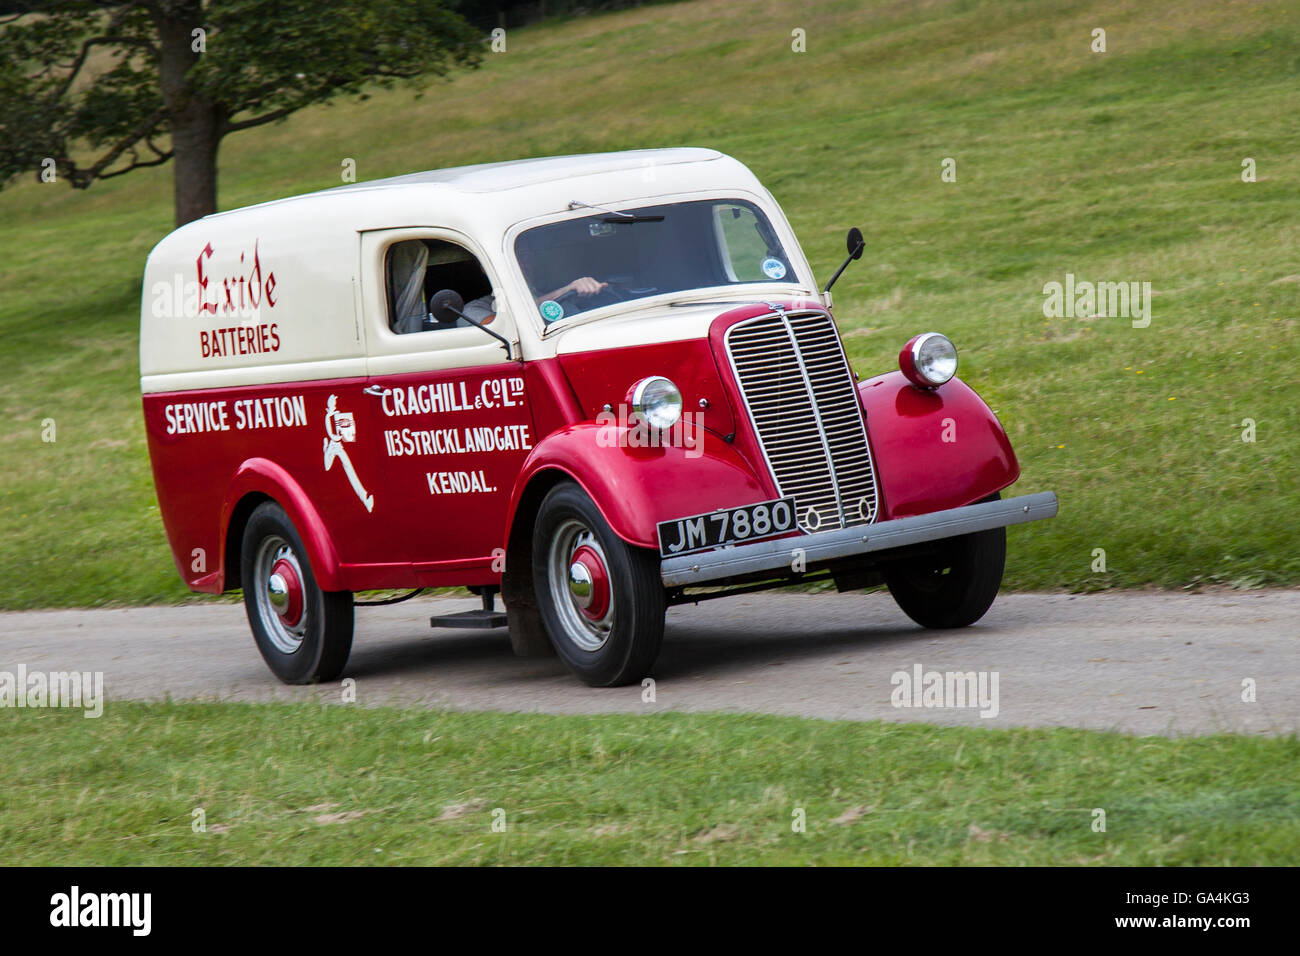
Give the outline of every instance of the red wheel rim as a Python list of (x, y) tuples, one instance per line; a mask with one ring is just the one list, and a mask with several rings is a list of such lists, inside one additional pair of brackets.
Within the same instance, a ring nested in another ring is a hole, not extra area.
[(283, 608), (277, 610), (278, 615), (287, 627), (296, 627), (302, 618), (304, 603), (302, 583), (296, 568), (290, 561), (280, 558), (273, 566), (271, 570), (272, 577), (278, 576), (283, 582), (285, 599)]
[(590, 582), (590, 596), (580, 601), (575, 598), (579, 611), (588, 619), (594, 621), (602, 620), (607, 614), (610, 604), (610, 587), (608, 573), (600, 554), (588, 545), (582, 545), (572, 554), (570, 579), (573, 580), (580, 567), (585, 570), (585, 576)]

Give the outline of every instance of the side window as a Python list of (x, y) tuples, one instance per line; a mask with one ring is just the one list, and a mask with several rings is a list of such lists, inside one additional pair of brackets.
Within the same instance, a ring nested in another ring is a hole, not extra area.
[(432, 319), (428, 311), (429, 300), (438, 292), (445, 289), (453, 290), (464, 300), (463, 313), (480, 322), (489, 325), (496, 312), (494, 297), (489, 279), (475, 256), (463, 247), (449, 241), (433, 239), (415, 239), (393, 243), (386, 255), (387, 292), (390, 329), (400, 334), (467, 326), (471, 324), (461, 319), (445, 324)]

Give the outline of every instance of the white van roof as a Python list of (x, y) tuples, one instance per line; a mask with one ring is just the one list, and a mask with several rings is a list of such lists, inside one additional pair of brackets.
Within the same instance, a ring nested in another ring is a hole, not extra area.
[(703, 148), (662, 148), (588, 154), (576, 154), (471, 165), (420, 172), (342, 187), (346, 189), (380, 188), (420, 183), (446, 183), (463, 192), (492, 192), (543, 183), (550, 183), (598, 173), (606, 173), (682, 164), (706, 162), (725, 158), (723, 154), (715, 150)]
[[(204, 219), (220, 218), (274, 205), (361, 192), (402, 190), (413, 191), (411, 187), (439, 187), (442, 194), (489, 194), (540, 187), (552, 198), (555, 184), (608, 174), (631, 173), (629, 179), (650, 181), (651, 169), (655, 175), (666, 167), (677, 167), (724, 161), (732, 180), (739, 169), (749, 173), (739, 162), (716, 150), (706, 148), (678, 147), (544, 157), (435, 169), (325, 189), (213, 214)], [(673, 180), (692, 178), (688, 170), (673, 170)]]

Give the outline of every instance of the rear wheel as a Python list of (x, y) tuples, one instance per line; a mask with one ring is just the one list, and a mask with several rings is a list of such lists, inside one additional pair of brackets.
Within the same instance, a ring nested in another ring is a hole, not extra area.
[(558, 655), (581, 680), (592, 686), (615, 686), (636, 682), (648, 673), (658, 654), (663, 635), (666, 598), (659, 573), (656, 553), (629, 545), (615, 534), (590, 498), (577, 485), (567, 482), (551, 489), (539, 509), (533, 541), (534, 586), (544, 626)]
[(267, 501), (255, 508), (246, 526), (241, 549), (241, 579), (247, 616), (259, 651), (274, 674), (287, 684), (304, 684), (337, 679), (346, 664), (352, 643), (354, 614), (351, 591), (323, 592), (317, 583), (299, 534), (280, 505)]
[(985, 614), (995, 599), (1003, 576), (1006, 548), (1006, 528), (996, 528), (941, 541), (939, 553), (900, 562), (884, 569), (885, 582), (899, 607), (914, 621), (924, 627), (937, 629), (963, 627), (972, 624)]

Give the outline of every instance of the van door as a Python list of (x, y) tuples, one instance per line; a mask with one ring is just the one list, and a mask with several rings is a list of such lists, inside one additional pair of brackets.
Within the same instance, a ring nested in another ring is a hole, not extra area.
[[(515, 479), (534, 441), (514, 323), (493, 291), (502, 287), (484, 257), (468, 238), (449, 229), (405, 229), (362, 233), (362, 301), (368, 351), (368, 388), (381, 438), (377, 445), (384, 492), (402, 504), (401, 540), (422, 584), (494, 584), (502, 569), (506, 514)], [(515, 361), (508, 358), (503, 343), (462, 319), (442, 325), (428, 319), (428, 305), (434, 294), (450, 288), (464, 300), (463, 312), (510, 340)]]

